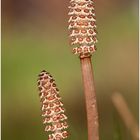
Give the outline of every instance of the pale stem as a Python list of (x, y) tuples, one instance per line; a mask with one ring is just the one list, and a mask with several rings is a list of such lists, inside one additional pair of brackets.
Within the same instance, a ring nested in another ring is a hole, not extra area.
[(112, 101), (119, 114), (127, 128), (128, 128), (133, 138), (133, 140), (138, 140), (139, 138), (138, 125), (134, 117), (127, 104), (125, 100), (121, 94), (117, 92), (113, 94), (112, 97)]

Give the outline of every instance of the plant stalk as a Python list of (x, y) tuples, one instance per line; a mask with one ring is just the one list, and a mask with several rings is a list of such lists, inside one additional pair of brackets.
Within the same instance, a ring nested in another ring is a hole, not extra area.
[(81, 56), (80, 58), (82, 73), (84, 87), (84, 91), (86, 103), (87, 119), (88, 135), (88, 140), (99, 140), (99, 127), (98, 118), (97, 103), (95, 89), (94, 78), (93, 74), (93, 70), (91, 60), (91, 56), (83, 57)]
[(127, 104), (127, 103), (122, 95), (118, 92), (117, 92), (113, 94), (112, 97), (112, 101), (119, 114), (123, 121), (126, 126), (130, 132), (133, 138), (133, 140), (138, 140), (139, 138), (139, 130), (136, 120), (133, 115)]

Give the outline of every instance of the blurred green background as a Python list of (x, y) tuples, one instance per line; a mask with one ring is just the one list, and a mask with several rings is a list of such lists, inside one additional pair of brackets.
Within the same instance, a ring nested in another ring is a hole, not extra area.
[[(43, 140), (47, 139), (47, 135), (43, 129), (37, 85), (37, 75), (44, 69), (50, 72), (56, 80), (58, 86), (68, 115), (69, 131), (71, 135), (67, 140), (87, 140), (86, 114), (83, 89), (82, 82), (79, 58), (71, 53), (71, 46), (69, 46), (67, 26), (68, 16), (67, 17), (69, 1), (67, 0), (2, 0), (2, 140), (32, 140)], [(114, 91), (120, 91), (126, 100), (130, 109), (138, 122), (138, 0), (98, 0), (96, 3), (96, 10), (98, 30), (98, 36), (99, 42), (97, 45), (97, 50), (92, 59), (94, 70), (96, 88), (98, 104), (100, 127), (100, 140), (132, 140), (130, 133), (119, 116), (111, 101), (111, 96)]]

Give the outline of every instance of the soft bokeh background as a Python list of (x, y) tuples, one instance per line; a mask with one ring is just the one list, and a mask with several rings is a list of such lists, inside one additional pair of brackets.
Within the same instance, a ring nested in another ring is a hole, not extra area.
[[(71, 135), (68, 140), (87, 140), (86, 114), (81, 74), (79, 59), (71, 53), (71, 47), (69, 46), (67, 26), (68, 16), (67, 17), (69, 0), (2, 0), (2, 140), (32, 140), (43, 140), (47, 139), (47, 136), (43, 129), (38, 93), (36, 80), (39, 72), (44, 69), (50, 72), (56, 80), (58, 86), (69, 117), (68, 121), (70, 126), (69, 130)], [(132, 140), (130, 133), (119, 116), (111, 101), (111, 96), (114, 91), (118, 91), (122, 93), (137, 121), (138, 121), (138, 0), (98, 0), (96, 3), (96, 10), (99, 42), (97, 45), (98, 49), (92, 58), (93, 62), (96, 87), (100, 124), (100, 134), (101, 140)]]

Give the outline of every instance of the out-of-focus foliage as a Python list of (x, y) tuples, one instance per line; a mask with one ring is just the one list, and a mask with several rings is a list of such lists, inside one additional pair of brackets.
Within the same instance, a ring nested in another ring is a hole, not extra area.
[[(70, 134), (69, 140), (87, 140), (86, 114), (79, 59), (71, 53), (71, 48), (68, 41), (67, 22), (68, 18), (67, 14), (68, 10), (67, 7), (69, 1), (61, 0), (42, 1), (36, 0), (2, 0), (2, 140), (28, 140), (32, 139), (36, 140), (40, 139), (42, 140), (47, 138), (43, 128), (37, 87), (37, 75), (41, 70), (45, 69), (51, 73), (56, 80), (57, 85), (60, 89), (60, 93), (63, 98), (64, 103), (67, 110), (67, 115), (69, 116)], [(98, 29), (98, 36), (99, 42), (97, 45), (97, 52), (92, 56), (98, 103), (98, 107), (100, 119), (100, 134), (101, 140), (131, 140), (130, 135), (116, 111), (111, 102), (110, 96), (116, 90), (121, 92), (127, 101), (129, 106), (138, 121), (138, 5), (138, 1), (124, 0), (108, 0), (106, 1), (100, 0), (96, 2), (96, 10)]]

